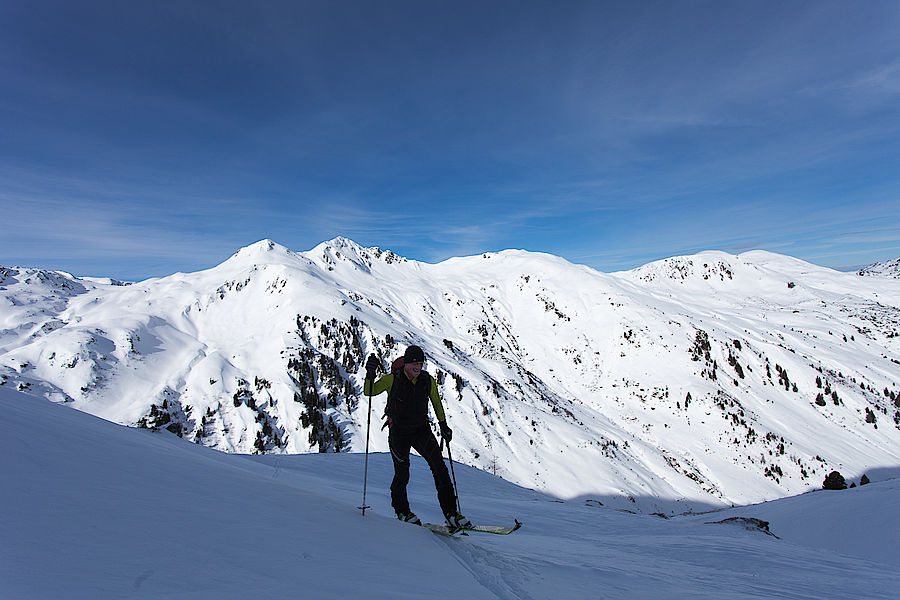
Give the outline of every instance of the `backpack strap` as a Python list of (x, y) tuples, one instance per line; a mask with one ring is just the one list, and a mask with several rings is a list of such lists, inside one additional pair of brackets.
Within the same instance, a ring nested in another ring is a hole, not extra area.
[(394, 360), (391, 365), (390, 372), (395, 377), (391, 390), (388, 390), (388, 401), (386, 402), (383, 416), (384, 422), (381, 429), (389, 428), (393, 423), (389, 413), (389, 409), (391, 402), (391, 393), (393, 389), (393, 385), (396, 385), (396, 377), (401, 376), (405, 363), (404, 356), (401, 356)]

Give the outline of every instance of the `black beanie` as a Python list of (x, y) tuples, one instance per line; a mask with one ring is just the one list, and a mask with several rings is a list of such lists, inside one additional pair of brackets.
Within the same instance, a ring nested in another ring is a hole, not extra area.
[(424, 362), (425, 358), (423, 350), (419, 346), (411, 345), (406, 350), (404, 354), (404, 362), (409, 363)]

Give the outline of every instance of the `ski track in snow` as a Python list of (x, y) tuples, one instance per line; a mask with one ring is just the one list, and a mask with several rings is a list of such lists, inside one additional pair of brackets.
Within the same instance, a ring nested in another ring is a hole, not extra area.
[[(528, 573), (527, 565), (522, 560), (514, 561), (480, 546), (478, 542), (465, 538), (448, 538), (443, 540), (460, 564), (469, 571), (478, 583), (502, 600), (534, 600), (527, 590), (528, 580), (522, 578), (523, 574)], [(472, 533), (469, 538), (482, 534)]]

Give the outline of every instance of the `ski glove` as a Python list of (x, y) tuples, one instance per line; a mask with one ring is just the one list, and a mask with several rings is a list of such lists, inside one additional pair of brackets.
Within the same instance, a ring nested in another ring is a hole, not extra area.
[(452, 431), (446, 423), (445, 421), (440, 421), (439, 424), (441, 435), (444, 440), (449, 443), (452, 439)]
[(369, 380), (374, 380), (377, 368), (381, 366), (380, 362), (374, 354), (370, 354), (367, 360), (366, 365), (366, 370), (367, 376), (365, 377)]

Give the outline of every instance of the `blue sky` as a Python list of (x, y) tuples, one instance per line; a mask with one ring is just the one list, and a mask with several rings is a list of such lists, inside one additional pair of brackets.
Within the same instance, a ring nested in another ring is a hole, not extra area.
[(900, 256), (900, 3), (890, 1), (650, 2), (226, 1), (4, 0), (0, 13), (0, 264), (64, 269), (77, 274), (137, 279), (213, 266), (243, 246), (267, 237), (298, 251), (340, 235), (426, 262), (508, 248), (548, 252), (606, 271), (632, 268), (658, 258), (716, 248), (734, 253), (761, 248), (840, 269)]

